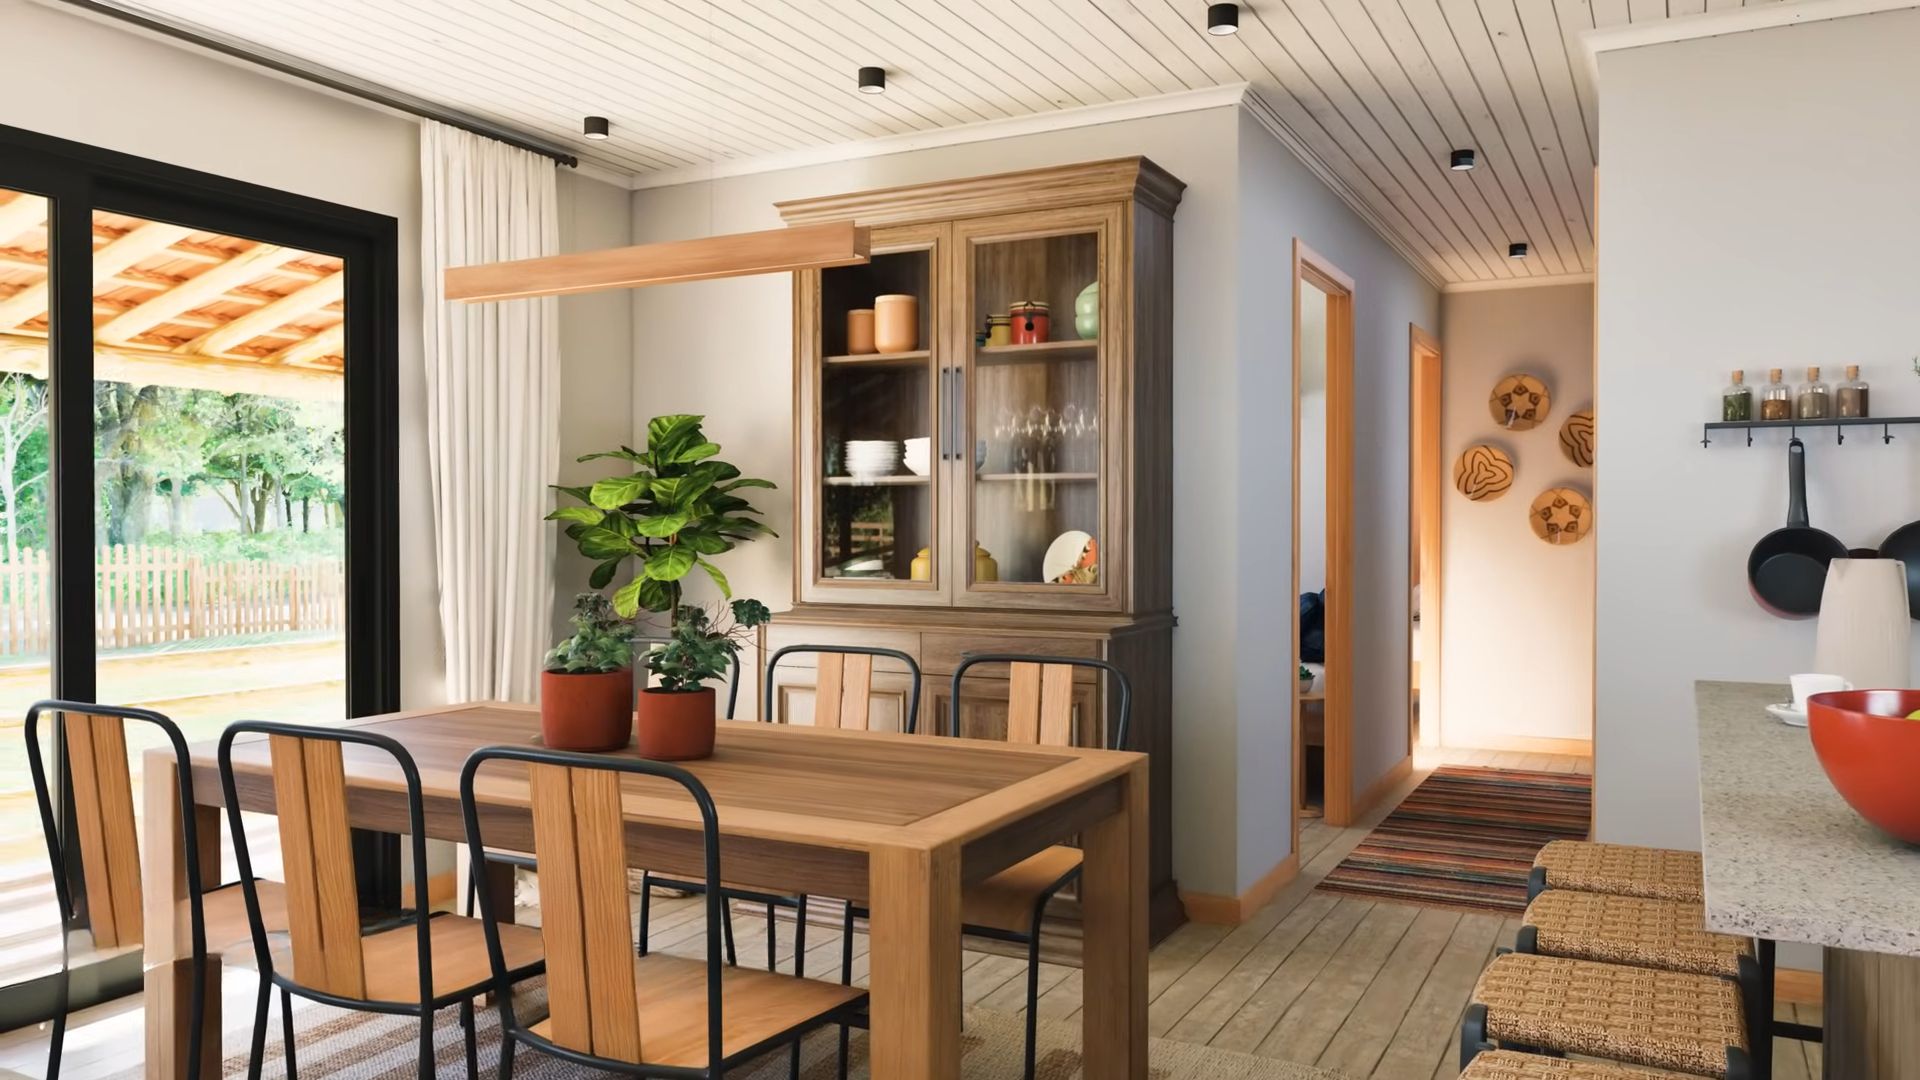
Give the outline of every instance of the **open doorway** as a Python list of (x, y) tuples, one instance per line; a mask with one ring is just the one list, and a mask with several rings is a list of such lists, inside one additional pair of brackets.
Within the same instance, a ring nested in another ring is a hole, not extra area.
[(1410, 451), (1409, 496), (1410, 522), (1409, 747), (1440, 743), (1441, 557), (1442, 469), (1441, 443), (1443, 366), (1438, 341), (1417, 325), (1410, 326)]
[(1297, 841), (1299, 817), (1323, 814), (1330, 825), (1348, 825), (1352, 815), (1351, 690), (1352, 686), (1351, 619), (1353, 280), (1296, 239), (1293, 254), (1293, 593), (1296, 598), (1293, 667), (1297, 675), (1293, 709), (1294, 831)]

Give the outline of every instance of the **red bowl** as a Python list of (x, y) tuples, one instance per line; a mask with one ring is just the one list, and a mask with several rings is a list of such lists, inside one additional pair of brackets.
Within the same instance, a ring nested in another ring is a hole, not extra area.
[(1883, 689), (1820, 693), (1808, 697), (1809, 728), (1815, 752), (1832, 785), (1860, 815), (1884, 831), (1908, 843), (1920, 844), (1920, 729), (1920, 720), (1907, 720), (1906, 716), (1920, 707), (1920, 690)]

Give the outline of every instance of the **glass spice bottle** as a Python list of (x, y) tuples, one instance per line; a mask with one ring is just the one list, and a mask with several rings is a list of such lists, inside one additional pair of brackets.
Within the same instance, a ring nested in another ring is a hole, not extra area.
[(1752, 390), (1744, 383), (1744, 370), (1733, 370), (1731, 377), (1731, 383), (1723, 393), (1723, 421), (1734, 422), (1750, 421), (1752, 417)]
[(1859, 378), (1859, 365), (1848, 365), (1845, 369), (1846, 381), (1838, 386), (1836, 394), (1837, 416), (1845, 418), (1864, 418), (1870, 416), (1868, 383)]
[(1794, 410), (1791, 389), (1783, 382), (1783, 369), (1770, 369), (1768, 382), (1761, 388), (1760, 417), (1762, 421), (1782, 421), (1792, 419)]
[(1832, 394), (1828, 384), (1820, 381), (1820, 370), (1816, 365), (1806, 368), (1807, 381), (1800, 387), (1796, 396), (1796, 419), (1824, 419), (1833, 416)]

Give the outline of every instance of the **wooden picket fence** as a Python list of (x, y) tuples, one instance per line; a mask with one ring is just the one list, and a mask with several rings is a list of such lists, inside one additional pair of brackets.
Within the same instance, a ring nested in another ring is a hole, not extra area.
[[(212, 637), (344, 628), (344, 568), (340, 559), (322, 559), (285, 563), (236, 559), (211, 562), (161, 547), (115, 545), (97, 549), (95, 567), (95, 624), (97, 648), (110, 649)], [(0, 559), (0, 655), (30, 655), (48, 651), (52, 643), (52, 563), (45, 551), (27, 550), (16, 560)]]

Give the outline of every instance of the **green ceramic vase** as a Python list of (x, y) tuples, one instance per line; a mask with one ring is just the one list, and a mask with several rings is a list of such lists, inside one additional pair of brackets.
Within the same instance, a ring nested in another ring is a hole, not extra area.
[(1098, 336), (1099, 322), (1099, 283), (1097, 280), (1080, 291), (1075, 300), (1074, 307), (1076, 332), (1081, 339), (1092, 339)]

